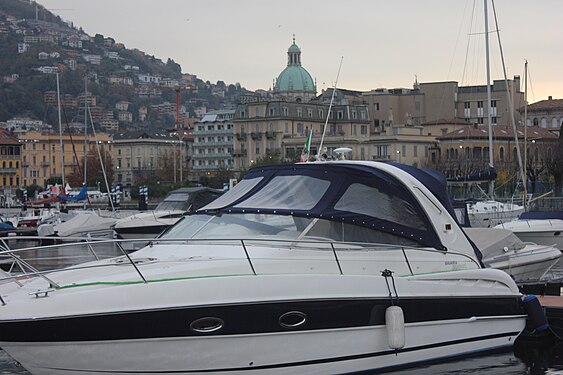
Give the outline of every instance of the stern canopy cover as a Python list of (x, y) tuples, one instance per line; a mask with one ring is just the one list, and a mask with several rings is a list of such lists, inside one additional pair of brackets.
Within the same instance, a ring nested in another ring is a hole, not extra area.
[(383, 171), (366, 165), (356, 164), (324, 163), (319, 164), (306, 163), (300, 164), (254, 167), (245, 176), (233, 189), (196, 212), (205, 214), (220, 213), (256, 213), (290, 215), (299, 217), (318, 218), (365, 227), (403, 237), (424, 246), (445, 250), (428, 217), (418, 201), (399, 179)]

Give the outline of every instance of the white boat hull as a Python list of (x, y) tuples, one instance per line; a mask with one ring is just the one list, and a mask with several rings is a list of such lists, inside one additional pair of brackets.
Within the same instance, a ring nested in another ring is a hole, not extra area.
[(490, 267), (502, 270), (512, 276), (517, 282), (536, 281), (542, 280), (547, 272), (558, 262), (561, 257), (561, 251), (553, 247), (544, 248), (544, 249), (537, 252), (527, 251), (520, 254), (512, 254), (510, 257), (502, 256), (483, 261)]
[(385, 326), (328, 330), (317, 332), (306, 331), (277, 334), (248, 335), (231, 337), (225, 336), (145, 340), (129, 340), (90, 342), (36, 343), (2, 343), (4, 349), (20, 362), (28, 364), (27, 368), (34, 374), (134, 373), (139, 374), (164, 373), (217, 374), (221, 373), (238, 374), (258, 373), (263, 374), (313, 374), (346, 373), (374, 369), (398, 367), (425, 359), (437, 359), (489, 349), (511, 346), (523, 326), (523, 321), (508, 322), (502, 318), (480, 320), (446, 321), (406, 325), (406, 348), (395, 353), (387, 344), (387, 331)]
[(561, 250), (563, 250), (563, 220), (538, 219), (540, 220), (516, 220), (502, 224), (500, 227), (511, 230), (512, 232), (524, 242), (531, 242), (544, 245), (554, 245)]
[[(405, 347), (396, 351), (390, 348), (384, 314), (390, 303), (385, 278), (380, 276), (310, 275), (291, 275), (206, 277), (176, 281), (109, 285), (79, 285), (49, 292), (47, 297), (33, 297), (26, 293), (14, 293), (13, 286), (4, 286), (2, 292), (7, 303), (0, 311), (0, 347), (34, 374), (158, 373), (311, 374), (343, 373), (410, 365), (420, 362), (510, 346), (524, 327), (525, 317), (519, 303), (519, 294), (506, 274), (496, 270), (473, 270), (411, 277), (395, 277), (396, 288), (405, 317)], [(190, 328), (194, 320), (204, 317), (224, 318), (224, 329), (217, 333), (194, 333)], [(294, 311), (303, 311), (307, 318), (303, 326), (280, 328), (281, 315)], [(35, 284), (20, 292), (37, 290)], [(61, 306), (67, 306), (61, 316)]]
[(500, 224), (508, 222), (518, 218), (519, 215), (524, 212), (524, 208), (525, 207), (510, 203), (505, 203), (494, 201), (482, 201), (474, 203), (468, 204), (468, 215), (471, 227), (494, 227)]

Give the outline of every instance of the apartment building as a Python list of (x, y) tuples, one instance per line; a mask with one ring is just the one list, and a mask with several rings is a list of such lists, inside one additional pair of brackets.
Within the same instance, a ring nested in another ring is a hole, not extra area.
[(234, 128), (233, 119), (236, 111), (234, 110), (223, 110), (211, 111), (204, 115), (202, 119), (194, 124), (193, 129), (193, 142), (192, 169), (191, 174), (192, 178), (197, 180), (199, 177), (212, 174), (219, 169), (234, 169), (233, 149), (234, 141)]

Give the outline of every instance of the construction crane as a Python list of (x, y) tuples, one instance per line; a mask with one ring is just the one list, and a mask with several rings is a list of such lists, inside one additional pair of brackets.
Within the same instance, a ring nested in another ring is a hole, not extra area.
[[(35, 4), (36, 21), (39, 21), (39, 8), (43, 8), (42, 9), (50, 12), (55, 11), (71, 11), (75, 9), (69, 8), (47, 8), (43, 6), (38, 4), (35, 0), (30, 0), (30, 4)], [(45, 20), (45, 13), (44, 15), (44, 22)]]

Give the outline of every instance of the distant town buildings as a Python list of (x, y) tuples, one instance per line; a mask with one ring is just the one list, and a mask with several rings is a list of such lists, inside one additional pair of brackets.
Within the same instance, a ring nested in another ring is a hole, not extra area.
[(126, 185), (136, 184), (145, 181), (178, 181), (181, 168), (187, 178), (186, 165), (182, 158), (187, 156), (186, 144), (175, 135), (164, 131), (156, 132), (135, 131), (129, 132), (117, 133), (113, 135), (113, 152), (112, 156), (114, 161), (114, 183)]
[[(0, 34), (13, 29), (18, 37), (18, 45), (13, 54), (32, 53), (37, 62), (33, 75), (52, 74), (69, 69), (87, 72), (88, 79), (113, 88), (124, 95), (118, 98), (97, 97), (91, 92), (60, 93), (61, 108), (77, 113), (64, 128), (74, 133), (63, 135), (65, 175), (75, 174), (78, 165), (72, 152), (72, 142), (82, 145), (84, 124), (91, 121), (99, 132), (97, 140), (112, 154), (114, 183), (126, 185), (150, 181), (176, 182), (188, 179), (193, 181), (226, 170), (240, 172), (267, 160), (299, 161), (308, 135), (313, 136), (309, 159), (318, 156), (335, 158), (337, 149), (349, 148), (345, 158), (359, 160), (394, 161), (418, 167), (437, 168), (452, 176), (481, 168), (488, 163), (488, 112), (486, 85), (460, 86), (456, 81), (420, 82), (415, 77), (412, 88), (377, 88), (366, 92), (341, 88), (318, 91), (317, 82), (303, 65), (301, 51), (294, 39), (287, 51), (286, 65), (274, 80), (270, 89), (240, 94), (240, 85), (213, 84), (199, 80), (193, 73), (166, 77), (161, 72), (165, 63), (156, 59), (157, 68), (152, 71), (134, 59), (125, 60), (125, 56), (148, 57), (140, 50), (122, 51), (126, 47), (109, 37), (96, 40), (96, 48), (90, 48), (95, 39), (78, 31), (55, 27), (47, 32), (41, 31), (43, 24), (30, 20), (37, 30), (29, 31), (8, 20), (0, 22)], [(563, 124), (563, 99), (550, 98), (525, 106), (519, 75), (507, 80), (492, 81), (490, 110), (495, 142), (493, 148), (495, 166), (513, 172), (517, 166), (514, 131), (510, 123), (513, 114), (517, 126), (516, 137), (523, 142), (523, 132), (530, 136), (525, 152), (529, 164), (538, 168), (554, 154), (559, 130)], [(0, 166), (5, 166), (0, 175), (0, 182), (5, 189), (31, 184), (45, 184), (49, 178), (61, 177), (62, 160), (58, 132), (52, 132), (52, 126), (31, 118), (17, 117), (4, 122), (0, 131)], [(58, 106), (57, 92), (51, 89), (42, 93), (44, 105), (54, 108)], [(11, 85), (22, 77), (16, 73), (6, 71), (1, 81)], [(167, 131), (154, 129), (154, 119), (171, 122)], [(111, 72), (105, 72), (96, 65), (111, 61)], [(87, 141), (89, 150), (97, 142), (90, 135)], [(85, 155), (81, 147), (77, 147), (79, 159)], [(85, 103), (88, 109), (86, 120), (84, 116)], [(236, 90), (238, 102), (234, 104)]]
[(563, 99), (553, 99), (550, 95), (547, 100), (544, 100), (528, 105), (526, 109), (524, 106), (520, 106), (518, 111), (522, 119), (526, 113), (527, 114), (527, 118), (526, 122), (528, 126), (535, 126), (547, 129), (559, 135), (559, 131), (563, 124)]
[(20, 141), (9, 132), (0, 128), (0, 191), (5, 195), (20, 186), (21, 181), (22, 147)]

